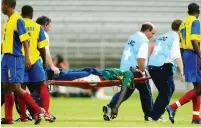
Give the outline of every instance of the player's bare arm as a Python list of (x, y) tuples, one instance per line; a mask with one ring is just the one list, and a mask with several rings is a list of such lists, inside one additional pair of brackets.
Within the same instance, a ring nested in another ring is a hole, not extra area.
[(29, 57), (29, 45), (28, 47), (29, 43), (30, 42), (26, 41), (21, 42), (23, 43), (23, 45), (25, 53), (25, 66), (28, 70), (29, 68), (30, 70), (31, 64)]
[(183, 62), (181, 58), (178, 58), (175, 60), (177, 65), (178, 65), (179, 70), (181, 74), (181, 80), (184, 81), (184, 75), (183, 66)]
[[(197, 40), (192, 40), (191, 43), (192, 41), (193, 48), (196, 53), (200, 59), (200, 65), (201, 63), (201, 53), (199, 45), (200, 41), (199, 43)], [(201, 67), (200, 68), (201, 70)]]
[(196, 53), (201, 60), (201, 54), (199, 44), (199, 43), (201, 43), (196, 40), (192, 40), (191, 43), (192, 41), (193, 48)]
[(43, 61), (43, 65), (44, 69), (47, 68), (46, 57), (46, 52), (45, 47), (43, 48), (38, 49), (40, 53), (40, 55)]
[(139, 69), (142, 73), (145, 72), (145, 68), (144, 67), (145, 63), (145, 59), (143, 58), (138, 58), (138, 65)]
[(56, 75), (59, 75), (60, 73), (59, 69), (58, 68), (54, 66), (50, 52), (49, 48), (47, 49), (46, 50), (46, 55), (47, 61), (52, 71), (54, 71), (55, 76)]

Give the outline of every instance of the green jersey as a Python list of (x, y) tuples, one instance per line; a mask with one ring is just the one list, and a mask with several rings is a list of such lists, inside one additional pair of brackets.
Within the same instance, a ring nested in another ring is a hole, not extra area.
[(113, 69), (105, 69), (103, 75), (101, 77), (105, 80), (117, 80), (117, 79), (122, 81), (122, 85), (127, 87), (130, 88), (134, 88), (133, 82), (134, 76), (132, 72), (130, 71), (126, 71), (121, 69), (117, 69), (115, 68)]

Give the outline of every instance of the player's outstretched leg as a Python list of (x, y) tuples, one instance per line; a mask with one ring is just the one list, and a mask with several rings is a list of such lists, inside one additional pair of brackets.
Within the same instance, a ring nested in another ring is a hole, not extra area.
[(128, 88), (124, 86), (121, 86), (121, 90), (118, 98), (116, 102), (113, 106), (107, 105), (108, 106), (103, 106), (103, 111), (104, 115), (103, 116), (104, 120), (109, 121), (117, 117), (118, 113), (119, 107), (121, 104), (125, 99), (126, 93)]
[(19, 98), (24, 99), (25, 103), (29, 106), (30, 106), (30, 108), (34, 111), (34, 115), (35, 123), (33, 124), (39, 124), (41, 121), (41, 115), (45, 113), (45, 110), (44, 109), (39, 107), (35, 102), (29, 93), (22, 89), (21, 90), (21, 86), (19, 85), (15, 85), (15, 92), (18, 96)]
[(172, 104), (167, 106), (166, 109), (169, 115), (169, 119), (170, 119), (172, 123), (174, 123), (174, 119), (175, 113), (178, 108), (178, 107), (182, 106), (190, 101), (196, 97), (197, 94), (198, 96), (198, 91), (196, 90), (191, 90), (189, 91), (182, 97), (177, 101), (176, 102)]
[(112, 117), (112, 118), (116, 118), (118, 114), (118, 110), (122, 102), (124, 101), (126, 94), (128, 88), (124, 86), (121, 86), (120, 96), (119, 97), (116, 103), (112, 109), (111, 113)]

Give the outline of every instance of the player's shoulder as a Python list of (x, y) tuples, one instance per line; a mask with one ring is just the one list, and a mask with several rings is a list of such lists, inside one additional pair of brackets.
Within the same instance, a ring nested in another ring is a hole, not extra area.
[(193, 21), (192, 24), (195, 25), (200, 25), (200, 21), (197, 19)]
[(11, 16), (10, 20), (14, 20), (19, 21), (17, 20), (22, 21), (23, 21), (23, 19), (19, 13), (17, 12), (16, 12)]
[(35, 27), (40, 30), (41, 26), (42, 25), (40, 25), (34, 21), (32, 19), (32, 23), (34, 26)]

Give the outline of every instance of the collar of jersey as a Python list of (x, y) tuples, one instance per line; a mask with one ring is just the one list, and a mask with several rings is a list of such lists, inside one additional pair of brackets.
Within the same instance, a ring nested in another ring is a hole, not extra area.
[(17, 16), (18, 12), (14, 12), (12, 16), (11, 14), (11, 18), (10, 16), (9, 20), (13, 18), (13, 16), (14, 18), (16, 14)]
[(189, 15), (188, 18), (188, 19), (192, 20), (196, 20), (197, 18), (194, 16)]

